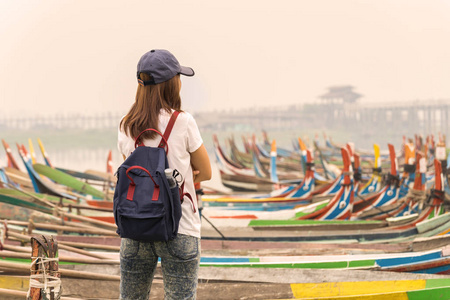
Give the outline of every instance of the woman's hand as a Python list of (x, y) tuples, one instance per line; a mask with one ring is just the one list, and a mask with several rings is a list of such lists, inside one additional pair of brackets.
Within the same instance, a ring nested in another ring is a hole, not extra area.
[(197, 182), (196, 179), (197, 177), (200, 173), (200, 171), (198, 170), (193, 170), (193, 181), (196, 182)]

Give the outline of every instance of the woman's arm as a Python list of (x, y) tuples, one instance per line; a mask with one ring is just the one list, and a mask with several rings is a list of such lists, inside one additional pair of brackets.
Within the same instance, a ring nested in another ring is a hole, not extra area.
[(197, 182), (205, 181), (211, 179), (211, 174), (212, 174), (210, 161), (205, 146), (202, 144), (198, 149), (190, 154), (191, 156), (191, 163), (194, 173), (194, 183), (199, 183)]

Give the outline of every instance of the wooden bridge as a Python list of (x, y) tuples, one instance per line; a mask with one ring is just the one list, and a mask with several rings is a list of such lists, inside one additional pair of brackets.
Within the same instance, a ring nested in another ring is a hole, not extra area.
[(229, 111), (201, 113), (195, 115), (200, 128), (223, 129), (243, 128), (264, 129), (292, 129), (296, 128), (309, 129), (349, 129), (363, 131), (384, 130), (391, 130), (396, 129), (419, 133), (439, 133), (448, 134), (450, 123), (450, 99), (437, 101), (421, 101), (401, 103), (355, 104), (336, 104), (332, 105), (320, 103), (278, 108), (236, 111)]
[[(351, 136), (343, 138), (363, 140), (376, 140), (380, 137), (391, 137), (396, 139), (403, 135), (410, 136), (416, 134), (439, 134), (448, 135), (450, 124), (450, 99), (448, 100), (427, 100), (392, 103), (373, 103), (326, 101), (305, 104), (280, 107), (263, 107), (251, 109), (195, 113), (194, 115), (201, 130), (207, 132), (219, 131), (252, 132), (263, 130), (272, 131), (288, 130), (311, 134), (319, 131), (347, 133)], [(20, 130), (41, 129), (45, 130), (75, 128), (89, 130), (93, 129), (116, 130), (119, 121), (123, 114), (107, 112), (95, 115), (86, 115), (82, 114), (26, 117), (7, 118), (0, 116), (0, 132), (7, 130)]]

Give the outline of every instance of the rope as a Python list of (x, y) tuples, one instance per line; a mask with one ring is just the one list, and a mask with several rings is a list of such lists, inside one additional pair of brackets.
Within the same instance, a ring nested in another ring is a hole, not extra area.
[(394, 185), (394, 183), (396, 187), (399, 187), (400, 181), (400, 180), (399, 176), (388, 173), (388, 174), (384, 175), (386, 176), (385, 180), (385, 184), (388, 185)]
[(408, 189), (408, 195), (407, 193), (405, 199), (409, 198), (413, 201), (419, 203), (423, 203), (430, 198), (432, 194), (427, 195), (427, 192), (425, 191), (420, 191), (412, 189)]
[[(395, 217), (388, 212), (389, 211), (384, 211), (384, 210), (377, 206), (372, 205), (374, 204), (369, 203), (369, 206), (373, 208), (374, 209), (378, 210), (382, 213), (384, 213), (391, 217)], [(360, 195), (357, 193), (354, 194), (364, 202), (367, 202), (368, 200), (364, 198)]]
[[(30, 296), (31, 287), (32, 288), (44, 289), (42, 291), (42, 295), (49, 294), (47, 291), (48, 288), (53, 289), (56, 295), (54, 299), (60, 299), (62, 292), (61, 284), (61, 280), (59, 276), (60, 272), (51, 270), (48, 275), (45, 265), (47, 263), (54, 262), (58, 262), (59, 260), (58, 258), (38, 257), (32, 257), (32, 262), (30, 268), (30, 272), (33, 273), (37, 271), (33, 268), (36, 264), (40, 264), (40, 269), (38, 270), (43, 272), (42, 273), (30, 275), (30, 282), (29, 289), (27, 295), (27, 300)], [(48, 299), (47, 297), (42, 299)]]
[(424, 202), (427, 198), (427, 196), (426, 191), (417, 190), (411, 189), (409, 189), (407, 194), (406, 197), (407, 198), (409, 198), (415, 202)]
[(444, 202), (446, 202), (450, 203), (450, 196), (446, 193), (445, 192)]
[[(427, 195), (426, 191), (422, 191), (418, 190), (410, 189), (407, 194), (406, 197), (408, 197), (413, 201), (416, 203), (418, 203), (419, 210), (422, 210), (424, 206), (424, 205), (427, 201), (429, 203), (432, 196), (432, 193), (431, 193)], [(418, 211), (414, 208), (411, 209), (416, 213), (420, 213), (420, 211)]]

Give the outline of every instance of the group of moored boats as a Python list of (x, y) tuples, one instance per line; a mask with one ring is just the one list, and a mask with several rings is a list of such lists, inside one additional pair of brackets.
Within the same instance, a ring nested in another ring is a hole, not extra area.
[[(399, 154), (390, 143), (386, 153), (381, 153), (379, 145), (374, 145), (374, 154), (356, 150), (352, 143), (337, 147), (328, 140), (322, 148), (316, 139), (310, 146), (301, 139), (296, 140), (292, 151), (279, 148), (264, 135), (263, 142), (258, 143), (255, 137), (243, 139), (244, 151), (239, 150), (234, 139), (228, 139), (227, 149), (220, 146), (218, 138), (214, 136), (214, 153), (223, 185), (234, 192), (218, 195), (204, 188), (205, 195), (198, 197), (202, 205), (202, 253), (200, 273), (199, 298), (208, 299), (211, 285), (223, 288), (213, 294), (229, 291), (221, 298), (256, 295), (260, 282), (268, 287), (259, 286), (260, 298), (334, 299), (340, 297), (370, 294), (381, 299), (387, 295), (410, 297), (408, 293), (447, 297), (450, 292), (450, 223), (446, 147), (442, 137), (436, 145), (431, 137), (423, 144), (418, 136), (415, 142), (404, 140)], [(58, 240), (61, 277), (110, 282), (112, 288), (104, 292), (117, 293), (119, 276), (118, 265), (120, 240), (117, 235), (112, 211), (115, 180), (109, 153), (105, 172), (89, 170), (82, 172), (54, 167), (39, 140), (44, 163), (37, 163), (31, 141), (28, 148), (17, 144), (17, 152), (22, 163), (18, 163), (9, 145), (3, 141), (7, 162), (0, 166), (0, 213), (4, 240), (0, 268), (8, 279), (27, 272), (23, 265), (31, 263), (29, 242), (32, 235), (52, 235)], [(81, 297), (110, 297), (110, 295), (86, 294), (88, 289), (80, 289), (78, 294), (71, 289), (71, 295)], [(275, 276), (262, 276), (262, 267)], [(389, 284), (400, 279), (405, 282), (394, 287)], [(333, 289), (324, 286), (327, 282), (341, 288)], [(235, 285), (232, 294), (224, 283)], [(382, 283), (387, 287), (383, 290), (373, 289)], [(0, 286), (0, 293), (12, 293), (1, 289), (14, 287)], [(314, 285), (314, 293), (304, 293)], [(246, 275), (240, 278), (232, 269)]]

